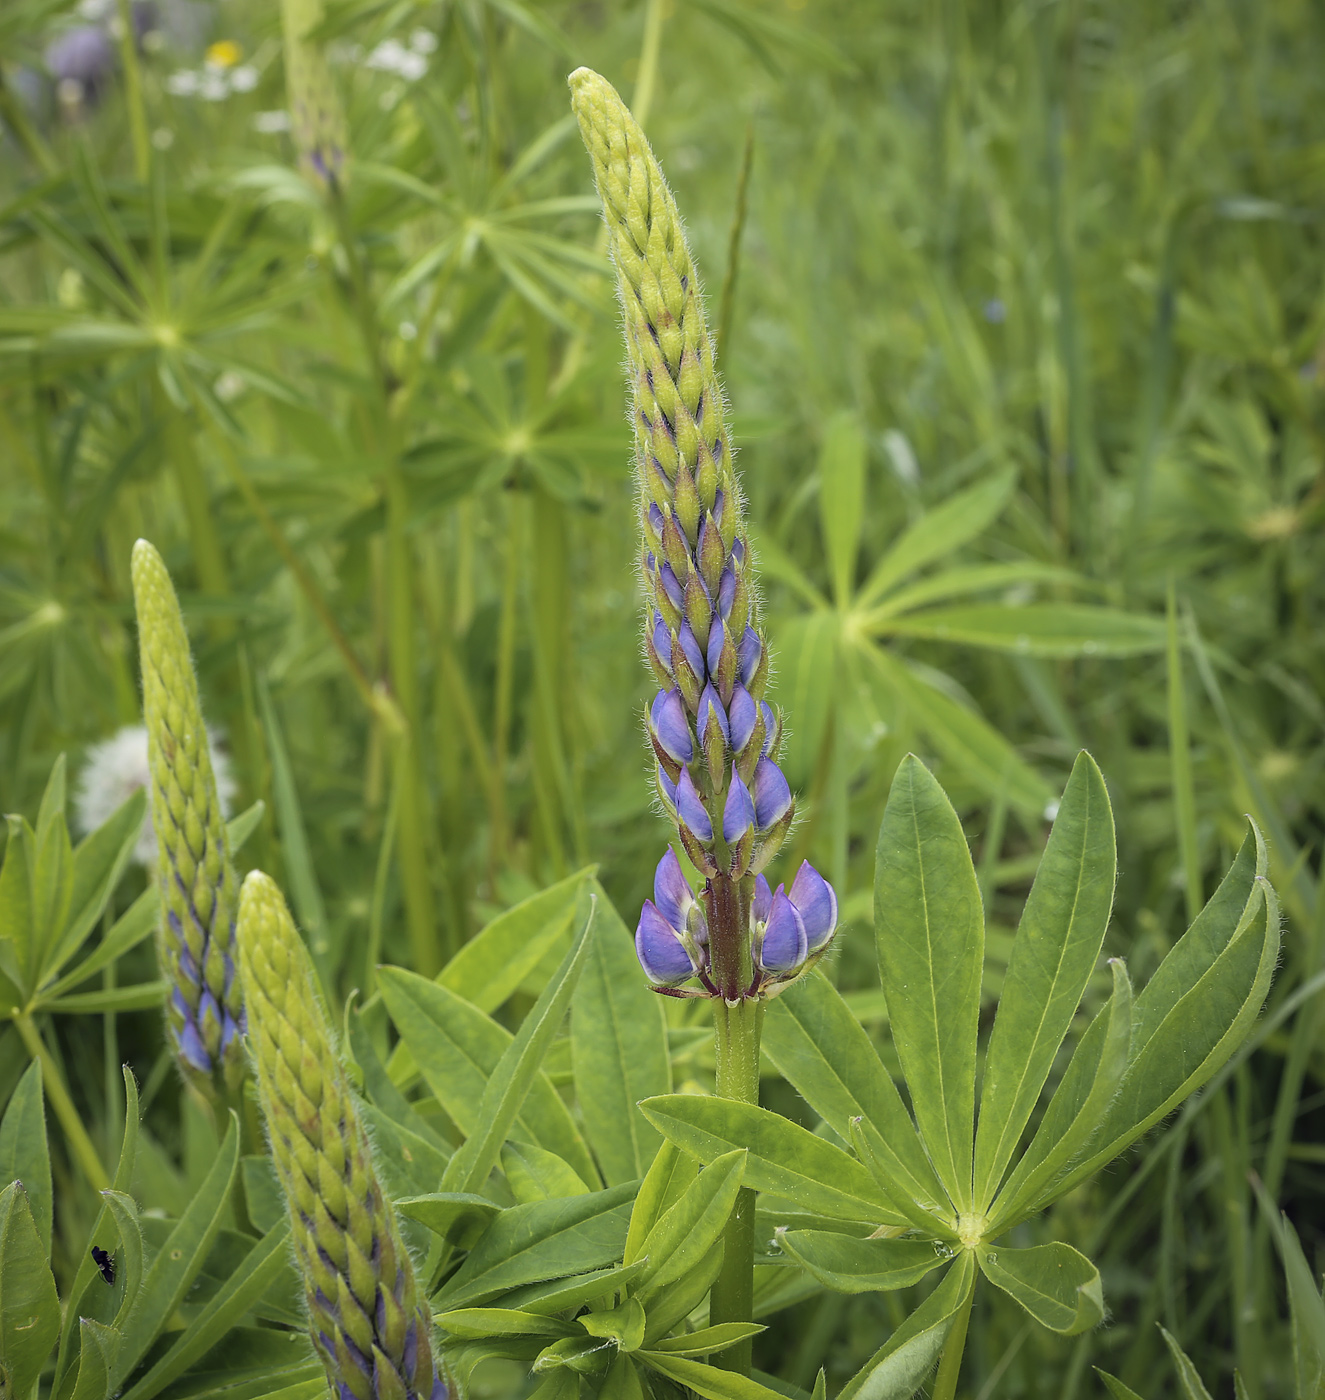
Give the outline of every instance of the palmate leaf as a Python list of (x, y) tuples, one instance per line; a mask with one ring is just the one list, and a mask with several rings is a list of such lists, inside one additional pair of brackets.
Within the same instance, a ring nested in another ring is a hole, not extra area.
[(1098, 606), (1047, 603), (1016, 606), (993, 604), (923, 610), (879, 620), (875, 629), (878, 634), (916, 637), (982, 647), (1035, 657), (1125, 657), (1163, 650), (1166, 633), (1164, 620)]
[(1089, 1260), (1066, 1244), (1056, 1242), (1026, 1249), (980, 1248), (974, 1251), (981, 1271), (990, 1282), (1011, 1296), (1042, 1325), (1063, 1335), (1074, 1335), (1094, 1327), (1104, 1318), (1104, 1307), (1099, 1272)]

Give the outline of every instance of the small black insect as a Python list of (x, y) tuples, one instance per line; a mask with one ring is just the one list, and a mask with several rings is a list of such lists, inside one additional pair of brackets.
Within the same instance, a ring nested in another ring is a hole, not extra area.
[(92, 1257), (103, 1278), (108, 1285), (113, 1285), (115, 1281), (115, 1265), (113, 1255), (106, 1251), (94, 1245), (91, 1251)]

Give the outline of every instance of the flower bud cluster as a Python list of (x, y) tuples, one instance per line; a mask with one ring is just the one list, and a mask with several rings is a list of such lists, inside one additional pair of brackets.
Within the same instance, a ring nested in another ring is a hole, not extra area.
[(155, 834), (162, 911), (158, 934), (158, 954), (164, 975), (172, 985), (167, 1007), (167, 1025), (185, 1076), (206, 1094), (233, 1092), (243, 1076), (243, 1000), (232, 949), (238, 889), (183, 619), (166, 566), (152, 544), (140, 539), (133, 548), (131, 571), (138, 624), (145, 724), (147, 729), (152, 823)]
[(725, 411), (697, 278), (674, 202), (642, 133), (614, 89), (596, 74), (582, 68), (571, 76), (572, 102), (595, 168), (621, 295), (634, 396), (633, 421), (640, 496), (643, 576), (649, 604), (645, 650), (660, 688), (648, 712), (648, 730), (657, 763), (657, 788), (689, 857), (704, 875), (738, 878), (761, 871), (778, 849), (794, 815), (794, 800), (776, 759), (781, 722), (765, 698), (769, 651), (759, 623), (748, 536), (731, 451)]
[[(801, 866), (788, 893), (782, 883), (773, 891), (762, 873), (754, 878), (747, 933), (754, 973), (746, 995), (770, 995), (814, 965), (826, 950), (837, 928), (837, 898), (830, 884), (806, 861)], [(691, 889), (675, 853), (669, 848), (655, 871), (654, 899), (645, 901), (636, 934), (636, 952), (648, 978), (660, 988), (673, 988), (697, 975), (711, 996), (717, 993), (709, 978), (710, 964), (709, 930), (703, 902)]]
[(249, 1001), (249, 1033), (261, 1105), (268, 1129), (274, 1163), (290, 1212), (296, 1259), (304, 1281), (310, 1331), (337, 1400), (446, 1400), (448, 1391), (433, 1362), (430, 1317), (392, 1207), (378, 1181), (360, 1111), (339, 1060), (315, 985), (313, 967), (277, 885), (256, 870), (245, 879), (240, 900), (238, 950)]

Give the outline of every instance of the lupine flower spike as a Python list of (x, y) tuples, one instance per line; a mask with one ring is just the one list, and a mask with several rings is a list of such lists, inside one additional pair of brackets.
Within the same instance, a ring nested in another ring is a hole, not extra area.
[(323, 190), (335, 187), (343, 178), (347, 136), (344, 114), (322, 46), (308, 36), (324, 18), (323, 0), (282, 0), (281, 6), (287, 93), (293, 138), (305, 174)]
[(166, 1010), (169, 1032), (186, 1079), (211, 1099), (230, 1096), (243, 1078), (243, 1002), (232, 951), (238, 889), (182, 614), (165, 564), (151, 544), (141, 539), (134, 546), (131, 571), (138, 624), (144, 711), (148, 737), (152, 822), (156, 837), (161, 906), (157, 945), (160, 965), (172, 988)]
[[(642, 536), (641, 562), (648, 603), (644, 646), (659, 687), (647, 718), (660, 799), (676, 826), (680, 846), (707, 881), (700, 910), (671, 851), (658, 868), (656, 898), (645, 905), (636, 938), (641, 964), (657, 988), (675, 995), (769, 996), (803, 971), (825, 949), (835, 926), (836, 900), (827, 884), (806, 864), (788, 896), (780, 890), (761, 918), (761, 873), (777, 853), (794, 816), (795, 802), (777, 762), (781, 718), (764, 699), (769, 660), (723, 400), (697, 277), (672, 194), (641, 130), (615, 90), (599, 75), (583, 67), (571, 75), (572, 104), (591, 158), (606, 221), (625, 322)], [(731, 925), (734, 906), (744, 942), (739, 983), (733, 961), (707, 940), (710, 927)], [(812, 904), (813, 938), (797, 898), (798, 888)], [(677, 990), (691, 976), (699, 976), (704, 991)], [(789, 938), (786, 931), (799, 917), (805, 937)], [(834, 921), (822, 927), (825, 907)]]
[(310, 1332), (337, 1400), (447, 1400), (448, 1392), (434, 1365), (428, 1313), (394, 1214), (378, 1180), (360, 1113), (334, 1046), (326, 1015), (316, 990), (311, 962), (276, 883), (260, 872), (251, 872), (243, 882), (238, 933), (239, 958), (248, 997), (248, 1038), (275, 1165), (289, 1208), (297, 1261), (304, 1280)]

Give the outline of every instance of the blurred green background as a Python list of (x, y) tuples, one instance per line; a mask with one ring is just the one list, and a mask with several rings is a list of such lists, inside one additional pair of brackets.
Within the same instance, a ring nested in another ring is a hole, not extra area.
[[(631, 923), (667, 836), (647, 779), (632, 477), (619, 337), (588, 166), (568, 111), (565, 74), (582, 62), (602, 71), (642, 112), (705, 271), (756, 543), (802, 819), (787, 854), (810, 857), (837, 883), (847, 921), (834, 975), (881, 1034), (869, 929), (874, 834), (897, 760), (911, 748), (931, 763), (968, 823), (990, 918), (991, 996), (1062, 783), (1079, 746), (1099, 759), (1116, 806), (1121, 877), (1109, 944), (1143, 980), (1232, 859), (1248, 811), (1266, 828), (1287, 920), (1286, 957), (1254, 1055), (1114, 1172), (1059, 1205), (1102, 1270), (1114, 1325), (1074, 1343), (1050, 1338), (985, 1300), (972, 1327), (972, 1370), (1003, 1395), (1098, 1395), (1094, 1361), (1144, 1389), (1163, 1361), (1162, 1320), (1225, 1393), (1239, 1364), (1252, 1396), (1283, 1394), (1280, 1285), (1246, 1176), (1256, 1170), (1296, 1222), (1310, 1257), (1325, 1248), (1320, 995), (1297, 995), (1321, 965), (1325, 429), (1323, 12), (1305, 0), (1015, 3), (1011, 0), (566, 0), (338, 0), (309, 22), (348, 131), (343, 186), (331, 199), (299, 174), (289, 126), (280, 8), (252, 0), (6, 0), (0, 37), (0, 807), (33, 811), (55, 755), (67, 751), (90, 804), (136, 780), (132, 738), (110, 753), (92, 748), (139, 718), (128, 552), (139, 535), (160, 547), (181, 590), (216, 743), (230, 759), (236, 810), (261, 796), (271, 816), (242, 854), (284, 881), (330, 986), (346, 995), (380, 956), (430, 972), (496, 911), (590, 861)], [(804, 1386), (823, 1361), (840, 1383), (903, 1313), (893, 1296), (812, 1302), (781, 1329), (760, 1364)], [(151, 1015), (123, 1019), (128, 1053), (152, 1065), (160, 1027)], [(100, 1055), (100, 1027), (61, 1026), (65, 1056)], [(769, 1084), (768, 1102), (798, 1112), (786, 1086)]]

